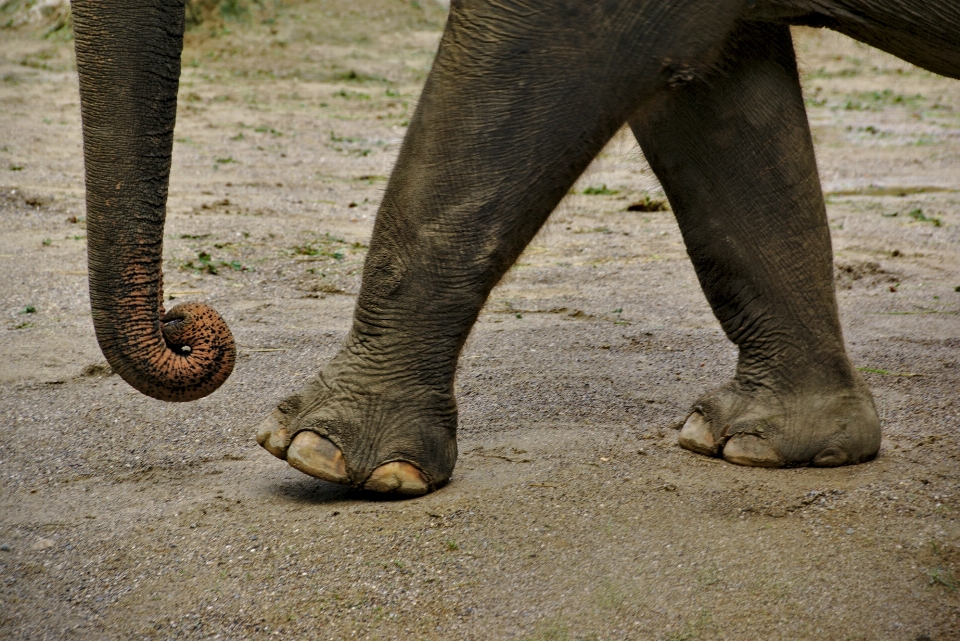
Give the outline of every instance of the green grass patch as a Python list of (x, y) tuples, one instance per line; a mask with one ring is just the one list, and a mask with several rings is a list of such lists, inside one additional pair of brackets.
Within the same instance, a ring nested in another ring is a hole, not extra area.
[(917, 208), (908, 212), (908, 216), (921, 223), (930, 223), (937, 227), (942, 226), (942, 219), (926, 216), (922, 208)]
[(956, 591), (960, 585), (957, 580), (949, 570), (944, 570), (940, 568), (927, 569), (930, 585), (940, 585), (952, 592)]
[(862, 73), (859, 69), (849, 68), (842, 69), (835, 71), (827, 71), (825, 67), (822, 67), (806, 76), (811, 79), (818, 79), (845, 78), (858, 76)]
[(606, 184), (603, 184), (599, 186), (590, 186), (583, 190), (582, 195), (613, 195), (619, 192), (618, 191), (609, 189)]
[(369, 94), (362, 92), (351, 91), (344, 89), (340, 89), (331, 95), (335, 97), (341, 97), (350, 100), (369, 100), (372, 98)]
[(218, 275), (221, 268), (227, 268), (236, 271), (250, 271), (250, 268), (245, 266), (238, 260), (226, 261), (221, 260), (216, 262), (209, 252), (200, 251), (195, 260), (181, 262), (180, 269), (213, 275)]
[(907, 95), (888, 89), (882, 91), (862, 92), (851, 95), (842, 105), (843, 110), (868, 111), (882, 111), (885, 107), (901, 105), (910, 108), (919, 107), (926, 99), (921, 94)]
[[(205, 25), (212, 28), (222, 27), (225, 22), (239, 23), (250, 23), (255, 15), (263, 21), (270, 19), (275, 11), (279, 4), (276, 0), (186, 0), (185, 7), (186, 29), (195, 29)], [(211, 33), (217, 35), (215, 28)]]
[[(922, 208), (915, 208), (906, 213), (907, 216), (918, 222), (931, 224), (937, 227), (942, 226), (942, 221), (940, 218), (932, 217), (928, 217), (924, 212)], [(899, 216), (901, 212), (897, 211), (892, 212), (881, 212), (882, 217), (895, 217)]]
[(370, 74), (354, 71), (356, 70), (349, 70), (328, 75), (328, 81), (333, 82), (339, 81), (364, 83), (366, 82), (389, 83), (389, 80), (381, 76), (374, 74)]
[(349, 243), (342, 238), (326, 233), (322, 236), (304, 242), (291, 248), (294, 254), (309, 257), (327, 257), (339, 261), (345, 258), (347, 247), (357, 250), (366, 249), (366, 245), (359, 242)]
[(334, 142), (356, 143), (364, 140), (360, 137), (346, 136), (341, 136), (337, 135), (334, 131), (330, 131), (330, 140)]

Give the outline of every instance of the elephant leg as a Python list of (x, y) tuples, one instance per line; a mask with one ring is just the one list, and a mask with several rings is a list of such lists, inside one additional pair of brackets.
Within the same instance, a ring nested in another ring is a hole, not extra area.
[(344, 348), (312, 382), (282, 403), (258, 430), (258, 442), (275, 455), (312, 476), (377, 491), (419, 495), (443, 484), (451, 475), (457, 455), (454, 377), (458, 355), (489, 293), (597, 153), (646, 98), (717, 57), (736, 21), (742, 0), (624, 3), (557, 0), (467, 0), (453, 4), (440, 47), (377, 215), (353, 323)]
[(834, 291), (831, 239), (789, 31), (785, 26), (747, 23), (727, 43), (724, 66), (714, 74), (670, 91), (645, 104), (629, 121), (643, 151), (667, 193), (704, 292), (726, 335), (740, 348), (735, 380), (697, 400), (680, 434), (681, 446), (743, 465), (776, 467), (794, 465), (830, 466), (859, 463), (876, 455), (880, 442), (880, 428), (872, 397), (845, 351)]

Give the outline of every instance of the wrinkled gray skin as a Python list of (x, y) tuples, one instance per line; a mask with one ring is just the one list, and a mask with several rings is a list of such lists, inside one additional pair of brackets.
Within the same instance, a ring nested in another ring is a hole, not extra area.
[[(788, 25), (830, 27), (941, 75), (960, 77), (960, 3), (955, 0), (453, 0), (445, 33), (377, 217), (352, 326), (343, 350), (302, 391), (281, 403), (262, 431), (260, 442), (283, 459), (294, 437), (305, 430), (340, 471), (315, 475), (362, 487), (377, 467), (387, 462), (408, 462), (424, 481), (409, 494), (432, 490), (446, 482), (455, 466), (457, 410), (453, 389), (457, 357), (488, 295), (599, 150), (628, 121), (669, 198), (705, 294), (728, 337), (740, 348), (735, 379), (696, 402), (681, 436), (681, 445), (748, 465), (842, 465), (866, 461), (878, 452), (881, 431), (871, 395), (845, 353), (833, 287), (829, 230)], [(209, 393), (225, 380), (233, 363), (232, 338), (214, 311), (200, 306), (163, 313), (160, 250), (174, 126), (184, 15), (182, 0), (73, 0), (84, 129), (92, 306), (97, 336), (111, 365), (142, 392), (167, 400), (190, 400)], [(400, 491), (396, 482), (373, 489)]]

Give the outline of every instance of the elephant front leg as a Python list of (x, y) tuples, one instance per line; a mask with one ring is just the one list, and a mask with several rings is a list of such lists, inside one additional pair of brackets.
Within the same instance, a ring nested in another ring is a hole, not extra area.
[[(646, 17), (629, 3), (548, 1), (503, 3), (478, 0), (454, 4), (437, 56), (378, 212), (353, 324), (344, 348), (312, 383), (282, 403), (260, 429), (257, 440), (272, 453), (312, 476), (381, 492), (420, 494), (440, 486), (450, 477), (456, 460), (454, 377), (458, 355), (487, 296), (589, 163), (646, 96), (655, 94), (673, 74), (674, 61), (699, 60), (716, 52), (731, 29), (739, 1), (714, 2), (695, 14), (650, 2)], [(696, 23), (693, 36), (680, 31)], [(664, 39), (661, 33), (684, 34)]]
[(845, 352), (833, 285), (831, 239), (790, 36), (785, 26), (743, 26), (729, 42), (724, 66), (712, 76), (668, 92), (630, 119), (632, 128), (670, 200), (704, 291), (727, 336), (740, 348), (735, 380), (697, 401), (679, 436), (681, 446), (743, 465), (776, 467), (807, 464), (826, 466), (859, 463), (876, 455), (880, 442), (880, 428), (872, 397)]

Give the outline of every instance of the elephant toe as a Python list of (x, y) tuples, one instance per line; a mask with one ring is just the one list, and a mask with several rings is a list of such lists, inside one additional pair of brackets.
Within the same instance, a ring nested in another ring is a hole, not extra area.
[(291, 466), (300, 471), (311, 476), (335, 483), (348, 484), (349, 480), (345, 461), (341, 450), (328, 439), (313, 432), (305, 431), (297, 434), (290, 445), (286, 453), (286, 460)]
[(410, 463), (399, 461), (395, 461), (381, 465), (375, 469), (364, 485), (364, 489), (380, 493), (413, 496), (425, 495), (429, 490), (429, 485), (420, 470)]
[(716, 456), (719, 451), (719, 445), (714, 436), (709, 422), (701, 412), (695, 410), (688, 418), (682, 428), (679, 437), (679, 445), (684, 448), (703, 455)]
[(851, 457), (849, 453), (837, 447), (828, 447), (816, 455), (811, 462), (811, 465), (815, 467), (833, 467), (845, 465), (851, 462)]
[(783, 459), (768, 440), (754, 435), (741, 433), (733, 436), (723, 446), (723, 458), (730, 463), (746, 466), (775, 468), (782, 467), (784, 463)]
[(288, 430), (284, 424), (284, 415), (278, 411), (274, 411), (271, 415), (260, 424), (257, 429), (256, 440), (259, 445), (275, 456), (281, 459), (285, 459), (287, 455), (287, 450), (289, 443), (288, 434)]

